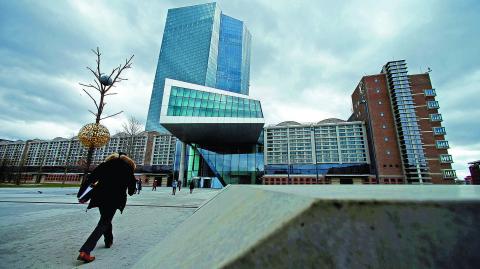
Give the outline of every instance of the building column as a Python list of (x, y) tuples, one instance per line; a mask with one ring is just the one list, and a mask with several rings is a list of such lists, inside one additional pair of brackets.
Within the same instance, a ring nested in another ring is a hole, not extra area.
[(181, 145), (181, 156), (179, 170), (179, 175), (178, 180), (181, 180), (183, 185), (184, 179), (185, 157), (186, 145), (185, 143), (180, 141)]

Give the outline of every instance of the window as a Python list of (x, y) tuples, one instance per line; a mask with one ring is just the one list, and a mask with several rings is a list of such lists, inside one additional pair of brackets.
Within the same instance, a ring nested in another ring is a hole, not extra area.
[(384, 123), (382, 126), (383, 129), (386, 129), (386, 125)]
[(445, 127), (434, 127), (433, 130), (434, 135), (445, 135), (446, 133)]
[(442, 154), (441, 153), (440, 158), (441, 163), (452, 163), (453, 161), (452, 156), (448, 154)]
[(425, 89), (424, 92), (425, 96), (432, 96), (432, 97), (436, 96), (436, 94), (435, 89)]
[(389, 141), (388, 137), (384, 137), (384, 141)]
[(435, 140), (436, 147), (439, 149), (447, 149), (449, 148), (449, 144), (448, 141), (444, 140), (437, 140), (436, 142)]
[(381, 117), (384, 117), (384, 113), (382, 111), (380, 114)]
[(456, 171), (451, 169), (444, 169), (446, 170), (442, 170), (444, 179), (450, 179), (458, 177), (456, 175)]
[(382, 101), (378, 101), (378, 104), (382, 104)]
[(386, 152), (387, 155), (390, 155), (391, 153), (388, 149)]
[(376, 93), (380, 93), (380, 89), (378, 87), (376, 90)]
[(427, 107), (430, 109), (438, 109), (439, 107), (439, 103), (436, 101), (427, 101)]
[(442, 121), (442, 115), (440, 114), (430, 114), (430, 120), (433, 122)]

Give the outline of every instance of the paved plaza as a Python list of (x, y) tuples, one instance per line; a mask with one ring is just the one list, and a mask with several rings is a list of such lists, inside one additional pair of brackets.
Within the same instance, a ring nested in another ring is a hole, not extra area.
[(77, 188), (0, 188), (0, 257), (1, 261), (0, 268), (129, 268), (139, 260), (150, 248), (176, 229), (178, 225), (191, 216), (199, 206), (217, 194), (219, 190), (203, 189), (195, 189), (192, 195), (186, 187), (179, 192), (175, 196), (171, 195), (171, 188), (159, 187), (154, 192), (145, 186), (140, 195), (129, 196), (126, 208), (121, 215), (118, 210), (113, 221), (114, 244), (111, 249), (104, 248), (103, 237), (99, 240), (96, 249), (91, 253), (97, 257), (93, 263), (85, 264), (76, 260), (78, 250), (95, 227), (99, 219), (99, 213), (97, 208), (86, 211), (87, 205), (78, 204), (76, 197)]

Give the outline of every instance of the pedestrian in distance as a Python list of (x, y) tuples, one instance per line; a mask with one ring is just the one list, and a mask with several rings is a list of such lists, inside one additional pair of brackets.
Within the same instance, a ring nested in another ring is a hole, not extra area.
[(156, 190), (154, 191), (156, 191), (157, 184), (157, 180), (154, 180), (152, 184), (152, 191)]
[(182, 180), (178, 180), (177, 184), (178, 186), (178, 191), (180, 191), (182, 186)]
[(189, 184), (190, 192), (191, 195), (195, 186), (194, 180), (192, 179)]
[(140, 192), (142, 188), (142, 180), (140, 179), (138, 179), (136, 183), (137, 194), (140, 194)]
[(175, 195), (176, 192), (177, 182), (175, 179), (173, 179), (172, 184), (172, 195)]
[[(96, 227), (82, 246), (79, 251), (79, 255), (77, 259), (86, 263), (94, 261), (95, 257), (89, 254), (95, 247), (99, 238), (103, 235), (106, 248), (110, 248), (113, 244), (112, 221), (117, 209), (122, 213), (127, 201), (127, 189), (130, 196), (134, 194), (136, 181), (134, 176), (135, 164), (125, 153), (114, 153), (107, 157), (104, 162), (97, 166), (82, 185), (76, 197), (80, 197), (89, 186), (96, 184), (92, 191), (91, 199), (87, 209), (98, 207), (100, 212), (100, 219)], [(82, 203), (86, 201), (80, 200)]]

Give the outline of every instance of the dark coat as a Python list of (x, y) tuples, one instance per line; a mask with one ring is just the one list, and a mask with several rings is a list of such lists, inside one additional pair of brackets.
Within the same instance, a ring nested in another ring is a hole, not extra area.
[(95, 207), (102, 207), (118, 209), (122, 212), (126, 204), (127, 198), (126, 193), (127, 189), (130, 196), (134, 194), (136, 181), (134, 174), (134, 165), (133, 161), (125, 156), (120, 156), (106, 161), (97, 166), (89, 176), (87, 180), (80, 188), (77, 197), (91, 184), (97, 182), (96, 186), (94, 187), (92, 197), (89, 204), (88, 209)]

